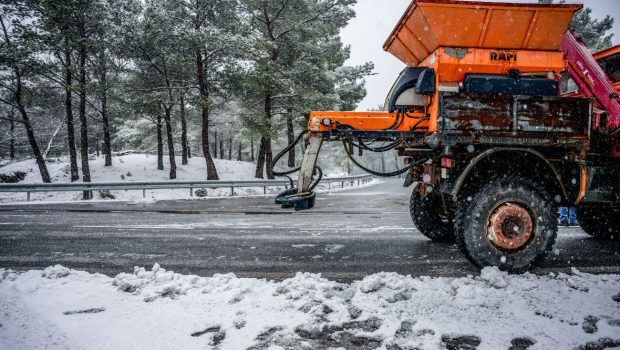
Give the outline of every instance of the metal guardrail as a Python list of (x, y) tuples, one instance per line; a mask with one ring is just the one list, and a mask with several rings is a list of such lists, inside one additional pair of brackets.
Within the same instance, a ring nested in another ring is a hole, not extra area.
[[(99, 183), (71, 183), (15, 184), (0, 184), (0, 193), (5, 193), (9, 192), (16, 193), (23, 192), (27, 194), (27, 200), (30, 201), (30, 195), (34, 192), (57, 192), (90, 191), (117, 190), (121, 191), (134, 190), (142, 190), (144, 199), (146, 196), (146, 190), (167, 189), (189, 189), (190, 196), (194, 196), (193, 189), (207, 189), (230, 188), (231, 192), (231, 197), (235, 195), (234, 188), (263, 188), (263, 193), (266, 194), (269, 187), (285, 187), (287, 190), (291, 182), (288, 180), (248, 180), (246, 181), (175, 181), (153, 182), (121, 182)], [(373, 175), (365, 175), (335, 178), (330, 178), (324, 177), (320, 183), (328, 183), (328, 189), (331, 189), (333, 183), (340, 183), (343, 189), (346, 182), (353, 186), (355, 182), (359, 183), (366, 183), (373, 179)]]

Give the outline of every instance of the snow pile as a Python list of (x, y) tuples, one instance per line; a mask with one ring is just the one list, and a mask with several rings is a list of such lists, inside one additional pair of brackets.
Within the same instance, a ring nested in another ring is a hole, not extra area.
[(67, 269), (57, 266), (45, 270), (20, 273), (0, 269), (0, 349), (38, 348), (101, 349), (117, 348), (130, 349), (210, 348), (231, 349), (312, 349), (320, 348), (377, 349), (600, 349), (620, 346), (620, 276), (574, 273), (543, 276), (506, 274), (494, 268), (484, 268), (479, 276), (463, 278), (414, 278), (393, 273), (380, 273), (351, 284), (332, 282), (316, 274), (302, 273), (280, 282), (241, 278), (228, 274), (205, 277), (184, 275), (168, 271), (156, 264), (152, 269), (135, 268), (133, 273), (122, 273), (114, 278)]
[(41, 276), (49, 279), (53, 279), (62, 278), (68, 276), (71, 272), (71, 270), (61, 265), (56, 265), (47, 267), (47, 268), (42, 271)]

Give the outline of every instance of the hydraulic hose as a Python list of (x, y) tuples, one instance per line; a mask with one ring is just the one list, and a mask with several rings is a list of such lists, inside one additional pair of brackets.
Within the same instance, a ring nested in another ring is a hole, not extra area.
[(361, 140), (359, 140), (359, 145), (358, 145), (354, 143), (356, 147), (360, 148), (360, 147), (366, 150), (378, 153), (386, 152), (395, 148), (403, 142), (402, 139), (392, 143), (385, 146), (384, 146), (373, 148), (367, 145)]
[(408, 166), (402, 169), (393, 172), (387, 173), (383, 173), (377, 172), (367, 168), (354, 159), (352, 155), (349, 150), (345, 141), (342, 141), (345, 152), (350, 160), (357, 166), (370, 174), (381, 177), (391, 177), (400, 175), (408, 171), (415, 165), (423, 163), (427, 159), (423, 159)]
[(318, 186), (319, 182), (321, 181), (323, 176), (323, 172), (321, 168), (318, 166), (315, 167), (315, 168), (318, 172), (318, 176), (314, 183), (309, 187), (310, 192), (311, 191), (314, 190), (315, 187)]
[[(300, 171), (302, 167), (298, 167), (284, 171), (276, 171), (274, 168), (276, 163), (286, 154), (296, 146), (307, 133), (307, 131), (303, 131), (295, 138), (293, 142), (276, 155), (272, 161), (270, 167), (271, 172), (276, 176), (283, 176), (288, 177), (291, 182), (291, 186), (293, 187), (293, 180), (287, 175)], [(311, 192), (319, 183), (322, 179), (323, 175), (322, 169), (318, 166), (314, 167), (318, 172), (318, 176), (314, 183), (308, 188)]]
[(276, 176), (284, 176), (300, 171), (301, 167), (294, 168), (283, 172), (277, 171), (274, 170), (275, 164), (286, 154), (298, 144), (303, 137), (308, 131), (304, 131), (297, 136), (294, 141), (275, 156), (271, 163), (270, 168), (271, 172)]

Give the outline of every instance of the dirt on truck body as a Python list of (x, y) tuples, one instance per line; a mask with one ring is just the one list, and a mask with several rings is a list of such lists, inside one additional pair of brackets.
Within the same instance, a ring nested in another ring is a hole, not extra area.
[[(605, 239), (620, 239), (620, 152), (617, 144), (620, 127), (620, 100), (616, 80), (620, 49), (610, 49), (594, 57), (567, 28), (580, 5), (548, 5), (426, 0), (413, 1), (383, 47), (406, 65), (387, 96), (384, 112), (312, 112), (308, 126), (308, 147), (300, 171), (298, 188), (278, 196), (277, 203), (300, 210), (314, 206), (313, 177), (322, 142), (338, 140), (354, 163), (371, 173), (381, 176), (408, 174), (404, 186), (412, 188), (410, 211), (414, 224), (422, 234), (435, 241), (455, 241), (470, 261), (480, 267), (492, 265), (514, 272), (525, 271), (542, 261), (552, 248), (557, 234), (557, 206), (577, 206), (579, 223), (589, 235)], [(383, 152), (398, 151), (408, 165), (401, 170), (386, 174), (365, 168), (353, 155), (364, 152)], [(574, 92), (565, 91), (567, 86), (577, 87)], [(295, 142), (282, 152), (274, 162), (293, 146)]]

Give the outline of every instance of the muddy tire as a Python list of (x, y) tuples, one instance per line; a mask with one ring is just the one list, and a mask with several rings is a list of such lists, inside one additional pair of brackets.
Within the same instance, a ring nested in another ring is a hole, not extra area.
[(582, 229), (588, 234), (598, 239), (613, 240), (620, 239), (620, 212), (612, 210), (614, 208), (594, 208), (581, 206), (576, 208), (577, 219)]
[(491, 181), (472, 196), (459, 202), (455, 222), (455, 237), (458, 245), (469, 260), (478, 267), (496, 266), (503, 270), (518, 273), (524, 272), (540, 263), (552, 249), (557, 233), (557, 220), (556, 205), (542, 187), (523, 177), (509, 177)]
[(440, 196), (431, 194), (423, 198), (416, 192), (413, 192), (410, 199), (410, 214), (414, 224), (419, 231), (425, 236), (433, 241), (440, 242), (450, 242), (454, 240), (454, 225), (452, 219), (441, 215), (443, 211)]

